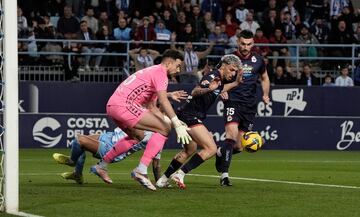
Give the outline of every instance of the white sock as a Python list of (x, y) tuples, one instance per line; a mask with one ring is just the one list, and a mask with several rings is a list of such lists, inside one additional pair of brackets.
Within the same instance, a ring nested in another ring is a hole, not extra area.
[(102, 162), (101, 160), (98, 164), (101, 168), (106, 170), (107, 168), (108, 163), (102, 160)]
[(140, 162), (137, 168), (137, 171), (142, 174), (147, 174), (147, 166), (143, 164)]
[(180, 171), (179, 169), (177, 173), (182, 176), (185, 176), (185, 174), (180, 168)]
[(221, 174), (221, 179), (223, 179), (230, 176), (229, 175), (227, 172)]
[(165, 180), (167, 181), (168, 179), (169, 178), (164, 175), (166, 174), (163, 174), (160, 178), (160, 179)]

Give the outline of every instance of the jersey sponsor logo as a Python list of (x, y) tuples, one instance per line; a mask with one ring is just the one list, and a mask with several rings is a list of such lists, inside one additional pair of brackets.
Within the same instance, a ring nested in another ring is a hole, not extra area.
[(350, 147), (354, 142), (356, 143), (360, 143), (360, 132), (354, 132), (352, 129), (354, 125), (354, 122), (349, 120), (350, 121), (345, 121), (340, 125), (341, 127), (341, 137), (337, 144), (336, 148), (339, 150), (344, 150)]
[(254, 56), (252, 56), (251, 61), (252, 62), (254, 63), (257, 62), (257, 58)]
[(285, 103), (284, 117), (285, 116), (289, 116), (289, 115), (293, 110), (304, 111), (305, 108), (307, 104), (307, 102), (303, 100), (303, 98), (304, 90), (299, 88), (292, 88), (288, 89), (280, 89), (272, 90), (272, 97), (273, 101), (278, 102)]
[(252, 76), (253, 66), (246, 64), (244, 64), (242, 68), (243, 70), (243, 77), (247, 77)]
[[(32, 132), (33, 134), (33, 139), (36, 141), (40, 142), (42, 147), (47, 148), (51, 148), (57, 145), (60, 141), (62, 137), (62, 134), (56, 134), (55, 131), (61, 127), (60, 123), (55, 119), (50, 117), (44, 117), (39, 120), (34, 124)], [(48, 128), (50, 128), (52, 132), (49, 131)], [(55, 136), (51, 135), (55, 133)]]

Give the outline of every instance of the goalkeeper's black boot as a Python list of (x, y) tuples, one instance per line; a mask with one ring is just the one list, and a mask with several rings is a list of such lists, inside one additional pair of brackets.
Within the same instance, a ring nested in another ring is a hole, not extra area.
[(225, 177), (221, 179), (220, 180), (220, 185), (223, 186), (232, 186), (231, 182), (230, 181), (229, 177)]

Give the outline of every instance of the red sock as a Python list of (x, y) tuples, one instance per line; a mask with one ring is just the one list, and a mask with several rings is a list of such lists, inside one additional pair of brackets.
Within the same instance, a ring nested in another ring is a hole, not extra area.
[(113, 147), (103, 158), (104, 161), (108, 163), (110, 163), (119, 155), (128, 151), (132, 146), (138, 142), (139, 141), (137, 141), (133, 139), (128, 136), (125, 137), (118, 141), (117, 142)]
[(162, 149), (167, 139), (168, 138), (164, 136), (159, 133), (154, 133), (149, 140), (147, 144), (146, 148), (140, 161), (143, 164), (147, 166), (149, 166), (149, 165), (151, 161)]

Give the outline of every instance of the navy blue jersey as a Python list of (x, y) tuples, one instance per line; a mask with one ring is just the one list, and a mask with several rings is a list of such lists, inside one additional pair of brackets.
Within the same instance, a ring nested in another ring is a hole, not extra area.
[[(200, 119), (205, 119), (207, 111), (216, 100), (216, 99), (223, 89), (224, 85), (222, 81), (221, 82), (217, 89), (214, 90), (198, 96), (189, 96), (184, 105), (179, 108), (179, 112), (183, 114), (190, 114), (195, 116), (199, 118)], [(212, 81), (216, 78), (221, 80), (221, 76), (220, 73), (217, 69), (212, 71), (206, 75), (201, 79), (199, 87), (204, 88), (208, 88), (211, 81)]]
[(254, 53), (251, 53), (248, 58), (243, 58), (237, 50), (234, 54), (238, 56), (242, 62), (243, 66), (243, 83), (232, 89), (229, 93), (229, 100), (238, 102), (243, 105), (249, 107), (254, 107), (256, 98), (257, 83), (260, 75), (264, 74), (266, 69), (264, 61), (261, 56)]

